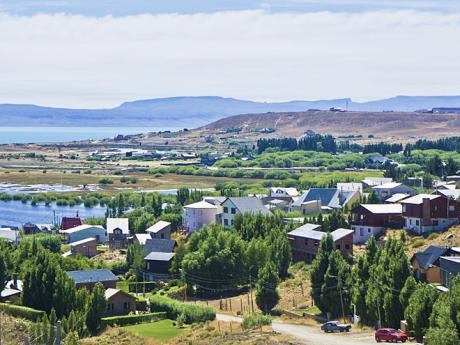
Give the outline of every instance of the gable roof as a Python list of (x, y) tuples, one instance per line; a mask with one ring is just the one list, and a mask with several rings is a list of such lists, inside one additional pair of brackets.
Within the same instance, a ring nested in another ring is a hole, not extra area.
[(83, 244), (87, 243), (98, 240), (94, 237), (89, 237), (91, 238), (88, 238), (77, 241), (70, 243), (70, 247), (73, 247)]
[(303, 193), (302, 196), (296, 200), (292, 205), (300, 207), (303, 203), (307, 202), (321, 200), (321, 206), (325, 207), (326, 206), (332, 208), (343, 208), (350, 198), (351, 198), (359, 192), (355, 190), (342, 190), (335, 188), (312, 188)]
[(154, 238), (156, 239), (149, 239), (146, 241), (144, 249), (146, 253), (157, 252), (172, 253), (174, 250), (175, 245), (176, 247), (176, 242), (175, 240), (165, 239), (158, 239)]
[[(315, 224), (311, 224), (307, 223), (296, 229), (288, 233), (288, 236), (294, 236), (308, 239), (312, 239), (320, 241), (327, 233), (320, 230), (321, 226)], [(334, 242), (346, 236), (354, 233), (354, 231), (349, 229), (339, 228), (332, 232), (331, 233)]]
[(423, 203), (423, 199), (427, 199), (432, 200), (442, 197), (440, 195), (428, 194), (419, 194), (401, 201), (402, 204), (421, 204)]
[(440, 257), (444, 255), (449, 251), (449, 247), (431, 246), (427, 248), (422, 252), (415, 253), (412, 259), (417, 261), (419, 264), (420, 268), (425, 269), (426, 269), (435, 265), (434, 264)]
[(360, 206), (364, 208), (370, 212), (374, 214), (402, 214), (402, 205), (398, 203), (394, 203), (396, 204), (361, 204)]
[(129, 219), (127, 218), (107, 218), (107, 233), (109, 234), (113, 234), (114, 230), (117, 229), (121, 229), (123, 234), (129, 235)]
[(228, 201), (227, 200), (234, 204), (237, 209), (242, 213), (254, 213), (271, 214), (271, 213), (267, 208), (263, 206), (260, 200), (256, 197), (228, 197), (223, 203), (223, 204)]
[(76, 284), (81, 283), (106, 282), (107, 281), (116, 281), (120, 280), (108, 269), (94, 269), (92, 270), (88, 270), (72, 271), (66, 272), (75, 282)]
[(105, 299), (108, 300), (114, 296), (118, 294), (122, 294), (131, 298), (135, 300), (136, 299), (137, 299), (136, 297), (122, 290), (111, 288), (107, 288), (105, 291)]
[(454, 199), (456, 200), (460, 198), (460, 189), (439, 189), (434, 193), (437, 193), (445, 196), (449, 198)]
[(95, 229), (103, 231), (105, 234), (105, 229), (101, 226), (97, 225), (93, 225), (84, 224), (64, 230), (62, 230), (59, 232), (66, 234), (77, 233), (75, 232), (84, 231), (90, 229)]
[(62, 230), (66, 230), (83, 224), (81, 219), (77, 216), (78, 217), (64, 217), (62, 218), (61, 227)]
[(299, 191), (295, 188), (289, 187), (291, 188), (281, 187), (272, 187), (271, 186), (270, 191), (276, 194), (277, 191), (281, 191), (287, 194), (287, 195), (292, 197), (297, 196), (299, 195)]
[(393, 178), (389, 178), (371, 177), (366, 177), (366, 178), (362, 180), (362, 182), (369, 186), (375, 186), (390, 182), (394, 181), (391, 179)]
[(387, 182), (373, 187), (373, 189), (391, 189), (396, 188), (402, 185), (402, 183), (394, 182)]
[(200, 201), (192, 204), (186, 205), (185, 204), (184, 208), (197, 209), (217, 209), (217, 206), (205, 201)]
[(151, 233), (157, 233), (162, 230), (171, 225), (171, 223), (169, 222), (163, 221), (161, 220), (159, 221), (147, 229), (146, 228), (146, 232)]
[(145, 255), (144, 260), (155, 261), (162, 261), (169, 262), (175, 255), (175, 253), (154, 252), (150, 252), (146, 257)]
[(148, 233), (146, 234), (135, 234), (134, 237), (136, 238), (140, 245), (144, 246), (145, 245), (147, 240), (152, 239), (151, 235)]

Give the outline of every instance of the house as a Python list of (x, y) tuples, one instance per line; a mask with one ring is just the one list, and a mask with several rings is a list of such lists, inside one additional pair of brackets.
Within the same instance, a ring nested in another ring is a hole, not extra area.
[(96, 238), (98, 244), (105, 243), (106, 239), (106, 231), (102, 226), (90, 225), (83, 224), (66, 230), (61, 230), (60, 233), (70, 243), (71, 243), (91, 238)]
[(12, 229), (8, 227), (9, 228), (0, 228), (0, 241), (3, 240), (13, 244), (18, 245), (22, 238), (21, 234), (19, 230), (12, 230)]
[(405, 222), (404, 227), (407, 230), (414, 232), (418, 234), (422, 234), (434, 231), (443, 231), (459, 221), (460, 217), (460, 202), (446, 197), (442, 195), (426, 194), (420, 194), (401, 201), (402, 207), (402, 214)]
[[(314, 224), (308, 224), (308, 223), (288, 233), (288, 238), (291, 246), (293, 258), (294, 261), (304, 261), (309, 264), (313, 261), (317, 254), (320, 241), (327, 233), (320, 231), (321, 226)], [(343, 229), (337, 229), (331, 233), (334, 241), (335, 248), (340, 251), (343, 256), (348, 256), (353, 254), (353, 230)]]
[(216, 218), (218, 211), (218, 206), (217, 206), (205, 201), (201, 201), (188, 205), (184, 206), (183, 219), (183, 226), (186, 231), (190, 233), (200, 230), (203, 226), (212, 224), (216, 222)]
[(402, 208), (402, 204), (362, 204), (352, 209), (351, 214), (351, 228), (354, 232), (353, 239), (353, 243), (364, 243), (372, 236), (378, 237), (387, 227), (399, 228), (403, 226)]
[(307, 215), (308, 214), (315, 214), (317, 213), (331, 211), (335, 209), (342, 209), (348, 206), (349, 207), (355, 202), (359, 201), (360, 197), (360, 192), (353, 190), (349, 191), (345, 191), (335, 188), (312, 188), (303, 193), (297, 200), (293, 202), (291, 209), (294, 211)]
[(83, 223), (80, 217), (79, 218), (78, 215), (75, 217), (63, 217), (62, 220), (60, 229), (62, 230), (66, 230), (82, 225)]
[(384, 201), (386, 202), (384, 203), (398, 203), (405, 199), (406, 199), (412, 195), (401, 193), (397, 193), (393, 195)]
[(125, 249), (128, 245), (128, 238), (130, 234), (129, 227), (129, 218), (107, 218), (107, 232), (109, 244), (109, 249)]
[(282, 200), (286, 199), (289, 200), (293, 200), (291, 199), (300, 195), (299, 191), (295, 188), (272, 187), (271, 187), (269, 191), (269, 198), (272, 199), (277, 199)]
[(372, 189), (378, 198), (383, 201), (392, 196), (396, 194), (407, 194), (411, 196), (413, 196), (416, 194), (416, 190), (401, 183), (395, 182), (390, 182), (375, 186)]
[(112, 316), (127, 315), (131, 313), (135, 313), (136, 309), (136, 297), (128, 293), (121, 290), (112, 288), (108, 288), (105, 292), (105, 298), (107, 302), (107, 308), (106, 315), (107, 317)]
[(391, 182), (393, 181), (392, 178), (385, 178), (371, 177), (367, 177), (363, 180), (362, 181), (364, 188), (372, 188), (376, 186)]
[(76, 255), (84, 256), (89, 258), (93, 257), (97, 255), (97, 239), (94, 237), (90, 237), (92, 238), (88, 238), (78, 241), (74, 242), (70, 244), (70, 250), (71, 256), (78, 256)]
[(363, 184), (359, 182), (352, 182), (348, 183), (337, 183), (336, 188), (341, 191), (357, 191), (361, 194), (359, 195), (363, 195)]
[(441, 257), (439, 260), (440, 269), (441, 277), (441, 285), (447, 288), (450, 288), (452, 281), (460, 272), (460, 256), (453, 256), (451, 257)]
[(147, 240), (152, 239), (152, 238), (149, 232), (145, 234), (136, 234), (130, 239), (132, 239), (132, 243), (135, 244), (143, 246), (145, 246)]
[(169, 253), (173, 252), (177, 245), (177, 243), (175, 240), (167, 239), (158, 239), (154, 238), (156, 239), (148, 239), (145, 244), (144, 251), (148, 254), (152, 252), (165, 252)]
[(366, 164), (374, 164), (383, 165), (387, 163), (392, 161), (388, 158), (384, 156), (378, 154), (378, 155), (369, 156), (365, 161)]
[(0, 293), (0, 301), (3, 302), (9, 301), (10, 302), (19, 302), (20, 296), (23, 289), (23, 283), (22, 281), (17, 279), (17, 274), (13, 275), (13, 279), (7, 282), (6, 283), (4, 288)]
[(171, 223), (169, 222), (163, 221), (159, 221), (147, 229), (146, 232), (153, 238), (170, 239), (171, 235)]
[(147, 280), (155, 280), (155, 277), (162, 274), (168, 274), (174, 257), (176, 253), (156, 252), (152, 252), (147, 255), (144, 258), (145, 265), (145, 269), (147, 274)]
[(111, 288), (116, 288), (116, 285), (119, 280), (110, 270), (106, 269), (91, 269), (93, 270), (88, 270), (72, 271), (66, 272), (69, 277), (73, 279), (75, 283), (77, 288), (81, 288), (85, 287), (90, 291), (96, 283), (101, 283), (106, 289)]
[(54, 230), (54, 225), (52, 224), (34, 224), (29, 222), (23, 225), (23, 230), (25, 235), (41, 233), (52, 233)]
[(221, 218), (221, 223), (226, 229), (230, 229), (233, 222), (234, 218), (237, 214), (243, 214), (247, 213), (254, 214), (261, 213), (259, 214), (267, 215), (272, 214), (266, 207), (262, 205), (261, 201), (256, 197), (228, 197), (222, 204), (223, 210)]
[(441, 283), (440, 257), (445, 256), (451, 256), (460, 255), (459, 251), (453, 248), (440, 246), (430, 246), (422, 252), (418, 252), (412, 256), (411, 261), (412, 269), (417, 280), (427, 283)]

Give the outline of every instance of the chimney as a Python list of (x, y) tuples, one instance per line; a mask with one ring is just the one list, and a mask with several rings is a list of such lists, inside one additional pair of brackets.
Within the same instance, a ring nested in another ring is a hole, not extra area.
[(431, 211), (430, 202), (430, 198), (423, 198), (422, 207), (422, 225), (427, 226), (427, 225), (431, 225), (431, 215), (430, 217)]

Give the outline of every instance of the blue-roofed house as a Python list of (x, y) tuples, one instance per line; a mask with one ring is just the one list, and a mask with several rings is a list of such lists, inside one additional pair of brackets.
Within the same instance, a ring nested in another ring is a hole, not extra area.
[(336, 188), (311, 188), (303, 193), (301, 196), (292, 203), (291, 210), (297, 212), (307, 215), (310, 214), (314, 214), (331, 211), (335, 209), (343, 209), (347, 206), (350, 207), (355, 201), (359, 201), (360, 197), (359, 191), (353, 190), (344, 190)]
[(111, 288), (116, 288), (116, 285), (119, 280), (117, 276), (111, 271), (107, 269), (91, 269), (93, 270), (88, 270), (72, 271), (66, 272), (75, 282), (77, 288), (81, 288), (85, 287), (91, 290), (96, 283), (101, 283), (106, 289)]
[(456, 256), (446, 257), (442, 256), (439, 261), (440, 262), (441, 280), (441, 285), (447, 288), (450, 288), (453, 279), (460, 274), (460, 256)]
[(412, 269), (416, 278), (420, 281), (427, 283), (441, 283), (440, 258), (444, 256), (460, 255), (460, 251), (458, 248), (454, 248), (443, 246), (429, 246), (422, 252), (415, 253), (411, 259)]

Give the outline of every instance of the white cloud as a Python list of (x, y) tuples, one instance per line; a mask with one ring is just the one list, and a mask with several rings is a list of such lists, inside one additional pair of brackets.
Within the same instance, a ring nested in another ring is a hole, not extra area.
[(310, 99), (344, 97), (370, 99), (402, 94), (418, 95), (459, 93), (460, 67), (460, 47), (457, 41), (460, 36), (460, 16), (413, 11), (349, 13), (268, 13), (261, 11), (238, 11), (187, 15), (171, 14), (145, 15), (122, 17), (89, 17), (58, 14), (27, 17), (0, 14), (0, 102), (34, 103), (61, 106), (86, 107), (112, 106), (124, 100), (182, 95), (219, 95), (261, 100)]

